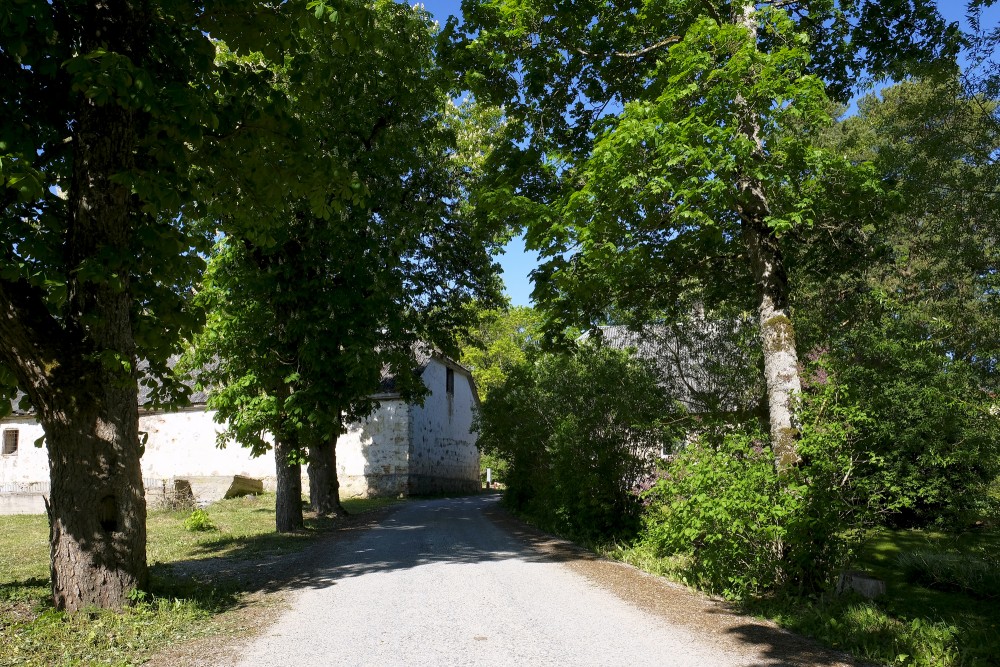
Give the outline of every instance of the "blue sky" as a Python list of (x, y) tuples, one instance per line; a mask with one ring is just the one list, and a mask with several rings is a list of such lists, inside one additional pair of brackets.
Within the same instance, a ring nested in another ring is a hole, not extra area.
[[(497, 258), (502, 268), (506, 291), (513, 305), (530, 305), (530, 294), (533, 287), (527, 275), (538, 265), (538, 257), (537, 253), (524, 250), (524, 239), (519, 237), (511, 241), (504, 249), (504, 254)], [(460, 0), (432, 0), (421, 3), (443, 24), (449, 15), (461, 16)]]
[[(513, 305), (530, 305), (530, 295), (532, 287), (528, 274), (538, 265), (538, 253), (525, 250), (523, 236), (513, 240), (505, 247), (504, 252), (498, 259), (503, 271), (503, 278), (507, 293)], [(449, 15), (461, 16), (461, 0), (425, 0), (422, 4), (443, 24)], [(947, 20), (960, 22), (965, 25), (965, 13), (967, 0), (938, 0), (939, 9)], [(982, 17), (983, 25), (1000, 23), (1000, 2), (991, 7), (985, 10)]]

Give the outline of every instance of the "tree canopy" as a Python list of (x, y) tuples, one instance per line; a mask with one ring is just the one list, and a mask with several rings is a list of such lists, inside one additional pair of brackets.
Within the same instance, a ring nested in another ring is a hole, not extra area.
[[(434, 61), (432, 27), (427, 13), (386, 1), (372, 4), (363, 47), (336, 48), (329, 23), (302, 34), (301, 51), (272, 66), (276, 95), (286, 97), (294, 135), (263, 152), (272, 176), (294, 179), (279, 199), (238, 212), (219, 211), (223, 224), (232, 216), (236, 224), (217, 245), (200, 298), (211, 315), (198, 344), (203, 382), (213, 385), (209, 405), (228, 429), (219, 437), (231, 437), (260, 455), (274, 443), (280, 482), (286, 461), (303, 460), (306, 448), (332, 447), (346, 423), (368, 415), (387, 376), (404, 398), (421, 399), (425, 387), (413, 373), (417, 355), (431, 346), (455, 352), (457, 335), (468, 325), (470, 310), (464, 305), (475, 297), (488, 304), (497, 298), (497, 281), (489, 250), (495, 241), (461, 207), (470, 162), (459, 142), (463, 114), (449, 100), (451, 79)], [(351, 174), (347, 188), (335, 178), (302, 189), (298, 173), (282, 170), (286, 160), (321, 172)], [(285, 498), (294, 514), (299, 492), (279, 487), (279, 506)], [(329, 502), (338, 505), (333, 466)], [(264, 220), (243, 230), (239, 224), (256, 215)], [(310, 453), (310, 475), (324, 458)], [(286, 531), (301, 523), (300, 517), (278, 527)], [(328, 99), (331, 88), (339, 91), (339, 102)]]
[[(545, 262), (535, 273), (535, 297), (546, 316), (549, 332), (561, 332), (571, 325), (593, 327), (611, 309), (641, 325), (676, 310), (686, 292), (697, 290), (707, 302), (740, 300), (758, 307), (772, 442), (778, 467), (786, 468), (798, 462), (792, 398), (801, 389), (782, 238), (795, 228), (817, 226), (825, 220), (872, 214), (881, 187), (870, 166), (854, 163), (817, 143), (817, 134), (832, 123), (830, 95), (841, 96), (861, 69), (856, 48), (871, 46), (866, 56), (872, 72), (896, 71), (918, 53), (927, 61), (954, 53), (955, 36), (929, 3), (890, 5), (886, 20), (855, 29), (852, 18), (865, 19), (874, 8), (868, 2), (843, 8), (825, 2), (776, 5), (693, 3), (574, 3), (467, 2), (465, 35), (455, 39), (456, 59), (468, 66), (467, 85), (511, 115), (506, 146), (495, 151), (489, 193), (479, 196), (481, 214), (527, 228), (528, 245), (540, 250)], [(920, 26), (904, 43), (884, 41), (903, 26)]]

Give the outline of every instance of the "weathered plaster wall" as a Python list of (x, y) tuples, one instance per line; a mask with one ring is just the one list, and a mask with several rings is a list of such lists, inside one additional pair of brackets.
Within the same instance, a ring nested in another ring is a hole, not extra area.
[(454, 370), (454, 392), (450, 394), (446, 391), (447, 365), (433, 358), (424, 371), (422, 378), (431, 391), (423, 406), (413, 406), (411, 412), (410, 431), (411, 435), (410, 456), (410, 493), (473, 492), (480, 488), (479, 473), (479, 454), (476, 444), (476, 435), (471, 433), (472, 419), (475, 399), (469, 378), (460, 370)]
[(18, 448), (16, 453), (9, 455), (0, 455), (0, 515), (19, 514), (41, 514), (45, 512), (43, 497), (49, 492), (47, 450), (43, 447), (34, 447), (34, 441), (43, 436), (43, 428), (32, 419), (20, 417), (11, 417), (0, 423), (0, 438), (3, 430), (18, 430)]
[(342, 495), (367, 497), (405, 494), (409, 492), (408, 485), (409, 465), (407, 444), (410, 406), (399, 399), (381, 399), (381, 407), (370, 417), (360, 424), (352, 424), (348, 432), (338, 439), (337, 450), (337, 466)]
[[(383, 398), (380, 409), (364, 422), (354, 425), (339, 439), (337, 449), (338, 474), (343, 495), (367, 496), (449, 492), (472, 492), (479, 489), (479, 455), (474, 434), (470, 432), (476, 400), (468, 377), (460, 370), (454, 370), (454, 393), (446, 392), (447, 365), (437, 359), (431, 359), (421, 376), (431, 392), (422, 406), (411, 406), (397, 398)], [(139, 430), (148, 434), (141, 470), (151, 503), (177, 478), (224, 478), (237, 474), (263, 479), (268, 490), (274, 489), (274, 462), (272, 454), (252, 459), (248, 450), (233, 444), (222, 449), (216, 448), (216, 435), (222, 428), (213, 421), (214, 411), (192, 408), (177, 412), (144, 414), (140, 417)], [(48, 491), (47, 450), (32, 445), (44, 432), (33, 419), (20, 417), (0, 421), (0, 429), (17, 428), (20, 432), (18, 454), (0, 457), (0, 495), (13, 495), (17, 489), (33, 497), (8, 504), (42, 510), (40, 494)], [(308, 490), (308, 481), (304, 478), (303, 490)]]
[(141, 464), (144, 478), (164, 479), (197, 476), (203, 477), (241, 475), (257, 478), (275, 478), (275, 466), (273, 457), (270, 453), (253, 459), (248, 450), (233, 442), (221, 449), (216, 446), (216, 437), (223, 427), (214, 422), (215, 411), (193, 408), (176, 412), (148, 414), (140, 417), (139, 426), (140, 431), (149, 434)]
[[(234, 475), (239, 474), (264, 480), (266, 489), (273, 490), (275, 473), (273, 456), (267, 455), (253, 459), (248, 450), (233, 444), (223, 449), (216, 448), (216, 435), (221, 427), (213, 421), (214, 412), (197, 407), (177, 412), (142, 414), (139, 420), (139, 431), (149, 434), (141, 462), (143, 480), (147, 490), (147, 500), (153, 507), (163, 501), (164, 489), (172, 489), (174, 477), (200, 481), (194, 493), (201, 500), (214, 500), (222, 494), (200, 493), (220, 485), (224, 493)], [(0, 514), (45, 512), (41, 496), (49, 493), (47, 449), (43, 447), (34, 447), (34, 441), (43, 436), (43, 428), (31, 418), (17, 417), (0, 421), (0, 430), (15, 429), (19, 430), (19, 446), (16, 455), (0, 456)]]
[(0, 421), (0, 438), (3, 431), (14, 429), (18, 431), (18, 448), (16, 453), (11, 455), (0, 455), (0, 492), (8, 491), (8, 487), (15, 484), (20, 485), (41, 482), (46, 483), (46, 491), (49, 477), (47, 451), (44, 447), (35, 447), (34, 442), (45, 435), (42, 428), (33, 418), (11, 417)]

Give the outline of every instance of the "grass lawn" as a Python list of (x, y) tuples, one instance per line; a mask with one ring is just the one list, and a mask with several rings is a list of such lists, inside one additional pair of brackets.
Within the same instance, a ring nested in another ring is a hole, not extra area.
[(866, 543), (858, 566), (886, 582), (887, 593), (874, 601), (848, 597), (828, 596), (811, 600), (778, 599), (750, 605), (750, 611), (772, 618), (790, 629), (819, 638), (828, 644), (850, 652), (859, 658), (882, 664), (952, 666), (1000, 665), (1000, 601), (993, 590), (984, 587), (970, 593), (943, 580), (929, 586), (916, 583), (906, 572), (899, 559), (907, 554), (924, 553), (950, 554), (972, 564), (995, 563), (1000, 551), (1000, 534), (993, 532), (977, 532), (958, 535), (926, 531), (879, 531)]
[[(284, 536), (274, 533), (274, 494), (221, 501), (206, 508), (215, 530), (191, 532), (183, 526), (191, 511), (158, 511), (149, 513), (147, 555), (151, 568), (151, 592), (122, 614), (94, 611), (69, 614), (53, 610), (49, 597), (48, 530), (45, 516), (0, 516), (0, 648), (1, 667), (64, 665), (140, 665), (161, 647), (191, 638), (229, 632), (224, 612), (238, 608), (251, 592), (235, 581), (213, 581), (210, 585), (174, 576), (171, 563), (221, 557), (238, 561), (270, 557), (302, 549), (333, 526), (333, 520), (307, 518), (304, 532)], [(359, 514), (396, 502), (392, 499), (350, 499), (342, 502), (349, 513)]]
[[(926, 531), (883, 531), (872, 533), (855, 566), (886, 582), (886, 594), (873, 601), (854, 596), (828, 594), (810, 598), (783, 597), (746, 601), (737, 606), (740, 611), (773, 620), (783, 626), (875, 664), (944, 667), (966, 667), (1000, 665), (1000, 600), (997, 596), (1000, 574), (995, 567), (1000, 551), (1000, 533), (983, 531), (958, 535)], [(942, 578), (928, 586), (919, 583), (909, 576), (899, 559), (902, 554), (928, 553), (949, 555), (974, 573), (988, 572), (987, 583), (971, 593)], [(600, 550), (604, 555), (627, 562), (648, 572), (676, 579), (685, 565), (678, 557), (658, 558), (642, 543), (631, 547), (618, 546)]]

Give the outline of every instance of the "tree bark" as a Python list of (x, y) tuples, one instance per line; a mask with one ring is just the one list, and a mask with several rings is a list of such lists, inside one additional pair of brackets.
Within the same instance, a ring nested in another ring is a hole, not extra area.
[(309, 448), (309, 458), (308, 471), (310, 490), (310, 503), (312, 508), (318, 515), (337, 516), (347, 516), (346, 512), (339, 500), (340, 491), (336, 463), (336, 439), (332, 441), (314, 445)]
[(776, 468), (782, 473), (802, 461), (797, 449), (799, 433), (793, 410), (793, 402), (801, 391), (796, 344), (788, 299), (788, 287), (781, 254), (773, 233), (750, 222), (743, 224), (743, 232), (748, 247), (751, 265), (760, 295), (758, 312), (762, 344), (770, 430)]
[[(758, 312), (762, 343), (770, 431), (776, 469), (780, 472), (787, 471), (802, 461), (797, 448), (799, 436), (793, 408), (794, 399), (801, 391), (796, 344), (789, 302), (789, 289), (783, 258), (777, 238), (767, 222), (770, 211), (764, 185), (758, 178), (744, 174), (737, 183), (740, 199), (738, 210), (741, 220), (741, 229), (760, 298)], [(759, 118), (749, 102), (741, 95), (737, 95), (735, 102), (739, 113), (740, 131), (751, 140), (756, 148), (755, 159), (764, 160)], [(735, 20), (749, 32), (751, 40), (757, 38), (757, 26), (754, 3), (746, 3), (735, 8)]]
[[(136, 112), (112, 99), (100, 105), (81, 94), (73, 125), (73, 159), (64, 250), (67, 269), (67, 299), (59, 320), (46, 324), (39, 308), (32, 308), (23, 295), (6, 300), (9, 306), (20, 300), (20, 306), (5, 310), (14, 329), (19, 318), (24, 331), (60, 330), (58, 341), (8, 351), (20, 385), (29, 394), (47, 438), (51, 487), (47, 508), (50, 524), (50, 574), (55, 607), (72, 611), (92, 606), (119, 609), (128, 604), (130, 592), (147, 586), (146, 511), (140, 464), (136, 354), (131, 317), (133, 302), (130, 280), (135, 215), (129, 187), (116, 177), (132, 169), (137, 145)], [(141, 1), (114, 0), (85, 7), (79, 52), (88, 53), (100, 47), (138, 60), (146, 12)]]
[(274, 449), (276, 470), (276, 531), (280, 533), (294, 532), (303, 528), (301, 473), (301, 466), (298, 462), (297, 455), (297, 447), (283, 439), (275, 437)]
[(50, 526), (50, 571), (54, 604), (59, 609), (75, 611), (92, 606), (119, 610), (126, 605), (133, 590), (145, 588), (148, 582), (146, 555), (146, 508), (140, 466), (140, 447), (138, 442), (136, 390), (110, 385), (121, 378), (115, 378), (106, 384), (101, 408), (77, 412), (65, 420), (48, 415), (43, 421), (49, 455), (51, 494), (47, 504)]

